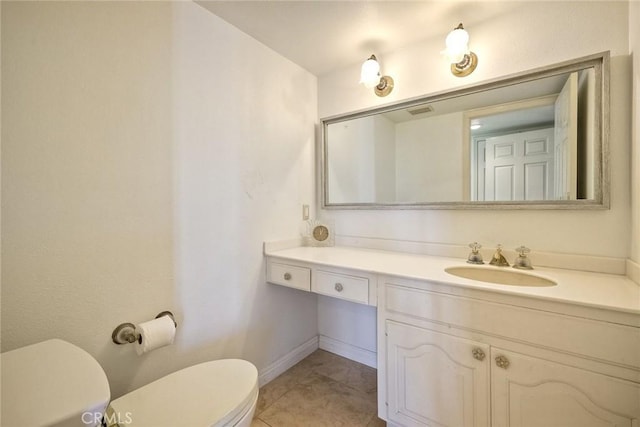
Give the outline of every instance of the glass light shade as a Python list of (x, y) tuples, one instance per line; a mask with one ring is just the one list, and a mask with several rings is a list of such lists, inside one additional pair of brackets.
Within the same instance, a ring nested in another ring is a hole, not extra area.
[(372, 88), (376, 86), (380, 83), (380, 66), (377, 60), (370, 58), (363, 63), (361, 70), (361, 74), (360, 83), (364, 84), (364, 86), (368, 88)]
[(455, 29), (448, 34), (445, 42), (446, 44), (446, 49), (445, 53), (451, 63), (457, 63), (463, 60), (465, 55), (469, 53), (468, 43), (469, 41), (469, 36), (466, 30), (462, 29)]

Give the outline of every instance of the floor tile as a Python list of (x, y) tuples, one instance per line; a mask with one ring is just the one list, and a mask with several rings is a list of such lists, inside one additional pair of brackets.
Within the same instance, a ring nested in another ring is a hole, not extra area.
[(301, 376), (295, 372), (289, 370), (276, 378), (264, 386), (259, 391), (259, 395), (256, 410), (256, 415), (260, 415), (265, 409), (276, 401), (300, 382)]
[(367, 426), (368, 427), (386, 427), (387, 423), (376, 416), (374, 416)]
[(252, 421), (251, 426), (249, 427), (271, 427), (258, 418), (254, 418)]
[(375, 393), (377, 385), (377, 370), (367, 366), (328, 352), (323, 350), (318, 350), (304, 360), (305, 367), (315, 373), (326, 376), (334, 380), (345, 384), (362, 391), (369, 393)]
[(372, 419), (376, 410), (375, 403), (368, 394), (345, 385), (330, 378), (314, 373), (303, 383), (297, 385), (260, 414), (260, 418), (272, 427), (323, 426), (366, 426)]
[(323, 350), (317, 350), (306, 358), (266, 385), (261, 388), (256, 413), (252, 427), (330, 427), (377, 427), (386, 426), (385, 422), (377, 418), (377, 370)]

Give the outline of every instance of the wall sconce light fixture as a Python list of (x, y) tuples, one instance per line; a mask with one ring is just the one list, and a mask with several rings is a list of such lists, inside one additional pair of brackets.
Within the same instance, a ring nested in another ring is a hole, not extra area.
[(375, 55), (372, 54), (362, 65), (360, 83), (364, 84), (365, 87), (369, 88), (373, 88), (377, 96), (382, 97), (387, 96), (392, 90), (394, 86), (394, 81), (392, 77), (388, 76), (380, 76), (380, 66)]
[(451, 64), (451, 70), (452, 74), (458, 77), (463, 77), (472, 73), (476, 68), (478, 61), (476, 54), (470, 51), (468, 45), (469, 39), (469, 35), (461, 22), (456, 28), (447, 35), (446, 40), (446, 48), (444, 52)]

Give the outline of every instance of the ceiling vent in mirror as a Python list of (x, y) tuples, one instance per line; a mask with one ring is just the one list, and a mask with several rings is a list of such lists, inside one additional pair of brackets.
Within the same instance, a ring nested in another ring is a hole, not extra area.
[(434, 111), (433, 107), (429, 105), (425, 105), (427, 106), (420, 106), (416, 108), (406, 110), (412, 115), (417, 115), (426, 113), (430, 113)]

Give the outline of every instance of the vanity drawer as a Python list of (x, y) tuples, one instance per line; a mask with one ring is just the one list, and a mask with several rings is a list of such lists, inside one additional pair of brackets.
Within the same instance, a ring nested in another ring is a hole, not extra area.
[(314, 281), (312, 287), (313, 292), (333, 297), (365, 304), (369, 302), (369, 279), (361, 277), (320, 270), (316, 270)]
[(267, 265), (267, 281), (275, 284), (287, 286), (307, 291), (311, 291), (311, 269), (309, 268), (274, 262), (269, 262)]

